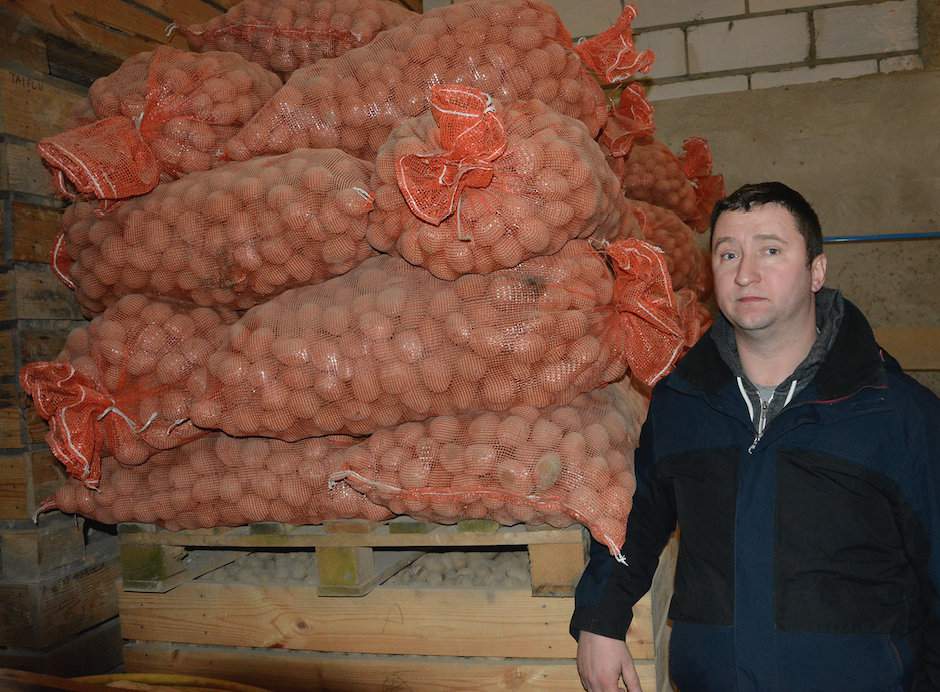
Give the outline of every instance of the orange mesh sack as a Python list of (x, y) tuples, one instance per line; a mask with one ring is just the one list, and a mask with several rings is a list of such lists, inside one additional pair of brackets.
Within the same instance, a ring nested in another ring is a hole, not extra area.
[(315, 2), (304, 0), (244, 0), (208, 22), (178, 29), (194, 51), (231, 51), (286, 78), (295, 70), (325, 58), (335, 58), (352, 49), (368, 44), (378, 33), (396, 25), (416, 19), (419, 15), (390, 0), (322, 0)]
[(101, 483), (95, 492), (72, 478), (41, 506), (40, 512), (55, 509), (68, 513), (77, 513), (104, 523), (135, 522), (155, 523), (172, 530), (242, 525), (256, 522), (273, 521), (296, 525), (321, 523), (326, 520), (357, 518), (379, 521), (391, 517), (389, 509), (372, 503), (345, 483), (329, 488), (328, 477), (342, 469), (338, 452), (355, 441), (351, 438), (320, 438), (291, 443), (257, 438), (233, 439), (217, 433), (173, 450), (158, 453), (144, 466), (123, 466), (110, 456), (103, 459)]
[(165, 47), (134, 57), (112, 75), (94, 83), (88, 95), (93, 109), (102, 123), (94, 122), (40, 141), (38, 149), (46, 165), (52, 169), (57, 190), (65, 197), (99, 199), (111, 202), (144, 193), (156, 186), (160, 179), (172, 179), (194, 171), (208, 170), (222, 161), (223, 146), (281, 86), (278, 76), (232, 53), (190, 53)]
[(450, 85), (431, 88), (431, 113), (402, 122), (379, 151), (373, 183), (378, 207), (369, 217), (367, 239), (377, 250), (398, 254), (411, 263), (428, 269), (437, 277), (451, 280), (468, 273), (485, 273), (514, 266), (531, 257), (555, 253), (571, 238), (608, 235), (622, 222), (619, 182), (604, 162), (603, 153), (581, 122), (560, 114), (536, 100), (495, 105), (488, 95), (469, 87)]
[(661, 253), (639, 240), (617, 241), (606, 250), (617, 264), (616, 277), (587, 241), (575, 240), (551, 257), (531, 259), (514, 269), (463, 277), (453, 282), (442, 281), (398, 259), (384, 256), (367, 260), (354, 271), (320, 285), (291, 290), (246, 313), (231, 330), (229, 342), (209, 359), (210, 381), (206, 396), (194, 403), (188, 416), (198, 427), (220, 429), (231, 435), (262, 435), (288, 440), (323, 434), (365, 434), (397, 423), (479, 410), (505, 410), (519, 404), (542, 406), (569, 402), (576, 395), (622, 377), (628, 367), (640, 378), (653, 382), (667, 372), (683, 347), (684, 335)]
[(114, 455), (120, 462), (133, 465), (143, 463), (158, 450), (174, 448), (204, 434), (181, 416), (191, 398), (204, 395), (208, 381), (206, 360), (227, 338), (226, 325), (236, 321), (235, 313), (161, 301), (152, 301), (141, 295), (126, 296), (86, 326), (75, 329), (68, 336), (65, 348), (56, 361), (28, 363), (20, 373), (21, 386), (32, 397), (37, 413), (51, 425), (45, 438), (52, 452), (64, 464), (69, 474), (93, 488), (98, 484), (102, 455)]
[(564, 527), (576, 522), (584, 524), (615, 555), (620, 555), (635, 485), (633, 457), (641, 424), (646, 415), (647, 399), (632, 390), (626, 398), (611, 386), (576, 397), (569, 405), (541, 409), (521, 405), (508, 411), (440, 417), (376, 432), (367, 441), (342, 451), (344, 471), (332, 475), (334, 481), (343, 479), (375, 502), (389, 507), (393, 512), (450, 524), (465, 518), (491, 518), (505, 525), (525, 523)]
[(723, 176), (711, 174), (711, 153), (705, 140), (700, 138), (690, 138), (683, 143), (683, 157), (678, 157), (662, 142), (646, 138), (635, 138), (627, 154), (622, 156), (612, 152), (608, 155), (608, 164), (621, 180), (624, 192), (628, 198), (646, 202), (671, 210), (695, 230), (701, 232), (707, 230), (711, 211), (717, 201), (724, 196)]
[(430, 10), (418, 20), (386, 30), (369, 44), (331, 60), (323, 60), (295, 72), (281, 90), (225, 148), (233, 160), (245, 160), (261, 154), (281, 153), (301, 147), (324, 148), (337, 147), (365, 160), (373, 160), (393, 128), (404, 118), (419, 116), (428, 110), (428, 95), (433, 85), (455, 83), (477, 88), (500, 101), (538, 99), (563, 114), (583, 121), (593, 138), (606, 118), (605, 96), (596, 80), (587, 71), (579, 55), (591, 41), (575, 47), (555, 10), (538, 0), (475, 0)]
[(686, 328), (681, 322), (662, 253), (640, 240), (612, 242), (601, 257), (586, 240), (573, 240), (554, 256), (529, 260), (517, 268), (445, 282), (392, 256), (374, 257), (345, 275), (318, 285), (290, 290), (247, 312), (228, 328), (213, 310), (198, 307), (215, 320), (195, 324), (184, 307), (139, 296), (124, 297), (93, 322), (87, 333), (77, 335), (60, 362), (29, 364), (20, 377), (42, 417), (51, 421), (50, 447), (77, 476), (94, 481), (101, 453), (111, 453), (124, 463), (141, 463), (156, 450), (178, 446), (209, 428), (240, 436), (259, 435), (289, 440), (327, 434), (363, 434), (406, 421), (481, 410), (506, 410), (519, 403), (541, 407), (568, 402), (578, 394), (623, 377), (628, 367), (636, 378), (652, 383), (664, 375), (685, 346)]
[(634, 143), (651, 139), (656, 131), (653, 119), (653, 108), (646, 99), (643, 87), (637, 83), (630, 83), (623, 88), (616, 107), (612, 107), (598, 140), (602, 148), (608, 155), (608, 162), (617, 173), (619, 178), (623, 178), (625, 164), (624, 159), (630, 152)]
[(635, 202), (632, 206), (645, 240), (663, 249), (674, 290), (678, 290), (688, 287), (702, 290), (707, 294), (707, 288), (710, 284), (710, 263), (696, 243), (692, 230), (670, 210), (642, 202)]
[(93, 204), (77, 203), (65, 212), (63, 238), (54, 247), (52, 265), (56, 274), (76, 289), (77, 298), (87, 314), (98, 314), (122, 296), (135, 293), (184, 301), (204, 306), (225, 306), (243, 311), (288, 288), (320, 282), (347, 271), (374, 253), (365, 239), (366, 217), (373, 204), (367, 189), (374, 166), (339, 151), (303, 149), (289, 154), (230, 164), (162, 184), (145, 196), (127, 201), (106, 215), (96, 214)]
[(696, 137), (687, 139), (683, 143), (683, 154), (680, 159), (683, 171), (688, 179), (693, 183), (696, 193), (696, 210), (694, 216), (689, 219), (689, 223), (696, 231), (703, 232), (709, 229), (711, 212), (716, 203), (726, 195), (723, 176), (712, 174), (712, 154), (706, 140)]

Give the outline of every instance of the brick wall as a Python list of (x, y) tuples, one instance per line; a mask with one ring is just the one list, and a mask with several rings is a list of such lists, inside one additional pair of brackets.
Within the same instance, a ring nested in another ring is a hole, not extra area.
[[(638, 46), (655, 50), (657, 58), (651, 76), (650, 100), (661, 100), (704, 94), (756, 89), (897, 71), (923, 69), (918, 34), (918, 0), (630, 0), (548, 0), (557, 10), (574, 36), (591, 36), (609, 26), (627, 1), (635, 6), (639, 14), (634, 24)], [(424, 0), (425, 10), (447, 4), (452, 0)]]

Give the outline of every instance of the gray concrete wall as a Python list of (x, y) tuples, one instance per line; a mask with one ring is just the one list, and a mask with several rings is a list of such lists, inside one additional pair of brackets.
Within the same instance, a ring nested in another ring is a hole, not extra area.
[[(707, 137), (713, 149), (716, 171), (724, 174), (729, 191), (746, 182), (780, 180), (803, 192), (819, 212), (826, 236), (908, 231), (940, 231), (940, 71), (921, 71), (753, 91), (694, 97), (656, 103), (657, 134), (677, 151), (683, 139), (695, 135)], [(866, 311), (874, 326), (940, 326), (940, 239), (826, 246), (830, 261), (829, 285), (839, 288)], [(920, 376), (940, 392), (940, 372)]]

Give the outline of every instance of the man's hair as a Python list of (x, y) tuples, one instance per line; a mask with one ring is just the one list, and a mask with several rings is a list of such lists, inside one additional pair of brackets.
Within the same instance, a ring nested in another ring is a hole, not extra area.
[(809, 203), (801, 194), (781, 182), (762, 182), (744, 185), (716, 203), (711, 215), (710, 224), (710, 231), (713, 236), (715, 226), (719, 217), (726, 211), (749, 211), (754, 207), (770, 204), (777, 204), (787, 209), (796, 221), (796, 225), (806, 244), (808, 263), (822, 253), (822, 235), (820, 223), (817, 214)]

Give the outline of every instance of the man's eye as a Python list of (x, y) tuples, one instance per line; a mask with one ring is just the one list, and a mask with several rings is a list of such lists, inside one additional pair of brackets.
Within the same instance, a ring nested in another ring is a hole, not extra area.
[(767, 249), (767, 253), (771, 255), (776, 255), (780, 254), (780, 249), (775, 247), (771, 247)]

